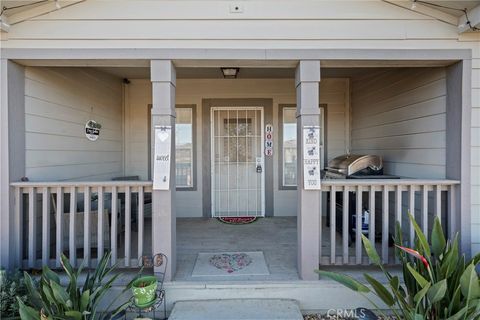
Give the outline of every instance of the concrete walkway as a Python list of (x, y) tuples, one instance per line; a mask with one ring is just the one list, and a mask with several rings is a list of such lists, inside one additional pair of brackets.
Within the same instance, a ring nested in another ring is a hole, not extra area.
[(168, 320), (262, 320), (303, 320), (297, 301), (292, 300), (280, 299), (234, 299), (232, 300), (214, 300), (180, 301), (175, 304), (171, 314)]

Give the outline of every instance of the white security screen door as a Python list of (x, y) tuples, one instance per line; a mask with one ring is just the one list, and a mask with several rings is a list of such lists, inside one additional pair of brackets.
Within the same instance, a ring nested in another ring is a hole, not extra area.
[(227, 217), (264, 216), (265, 211), (264, 190), (265, 179), (263, 135), (263, 107), (213, 107), (211, 111), (211, 122), (212, 196), (212, 217)]

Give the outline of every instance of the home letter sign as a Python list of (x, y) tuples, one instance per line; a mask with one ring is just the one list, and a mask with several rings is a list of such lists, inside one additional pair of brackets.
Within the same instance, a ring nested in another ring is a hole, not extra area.
[(320, 130), (320, 126), (305, 126), (303, 129), (303, 148), (304, 152), (303, 157), (304, 161), (303, 165), (304, 175), (304, 190), (321, 190), (320, 177), (320, 135), (319, 137)]
[(171, 126), (155, 126), (155, 141), (154, 164), (153, 187), (154, 190), (169, 190), (170, 182), (171, 142)]
[(265, 127), (265, 149), (264, 151), (266, 156), (272, 156), (273, 154), (273, 127), (271, 124), (267, 124)]

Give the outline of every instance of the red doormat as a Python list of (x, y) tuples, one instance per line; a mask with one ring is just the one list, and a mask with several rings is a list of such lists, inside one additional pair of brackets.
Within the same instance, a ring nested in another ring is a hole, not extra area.
[(228, 224), (239, 225), (252, 223), (256, 221), (257, 219), (257, 217), (220, 217), (216, 219), (220, 220), (218, 221)]

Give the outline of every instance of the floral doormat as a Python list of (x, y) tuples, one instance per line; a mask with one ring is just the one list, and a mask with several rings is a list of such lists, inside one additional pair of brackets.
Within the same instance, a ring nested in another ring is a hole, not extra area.
[(228, 224), (238, 225), (249, 224), (255, 222), (259, 218), (255, 217), (220, 217), (219, 216), (218, 221)]
[(235, 272), (244, 268), (251, 264), (252, 258), (248, 254), (244, 253), (235, 253), (231, 254), (223, 253), (221, 254), (216, 254), (212, 256), (209, 260), (210, 264), (221, 270), (231, 273)]
[(268, 270), (263, 252), (259, 251), (260, 252), (225, 252), (199, 253), (192, 273), (192, 277), (196, 277), (239, 276), (249, 276), (268, 275), (270, 274)]

